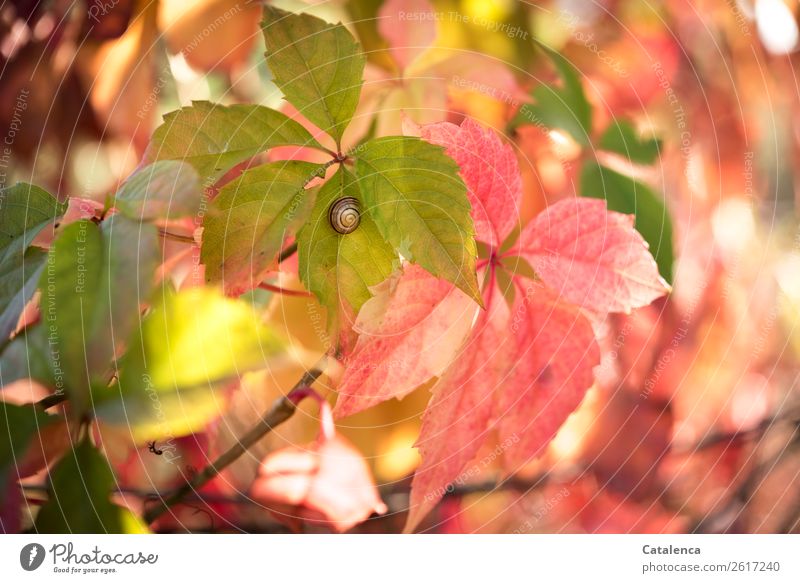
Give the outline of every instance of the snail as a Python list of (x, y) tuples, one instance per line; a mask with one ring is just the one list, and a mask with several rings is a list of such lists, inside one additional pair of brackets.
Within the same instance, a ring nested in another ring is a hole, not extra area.
[(343, 235), (351, 233), (359, 226), (360, 220), (360, 214), (359, 201), (353, 197), (345, 197), (337, 200), (330, 206), (329, 217), (330, 224), (334, 230)]

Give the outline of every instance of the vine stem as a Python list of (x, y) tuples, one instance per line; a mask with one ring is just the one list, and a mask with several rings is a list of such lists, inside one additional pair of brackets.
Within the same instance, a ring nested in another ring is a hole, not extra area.
[(324, 355), (314, 367), (307, 371), (289, 392), (288, 394), (277, 399), (256, 424), (233, 445), (213, 462), (196, 474), (167, 498), (161, 498), (158, 504), (144, 513), (144, 519), (147, 524), (151, 523), (174, 505), (180, 502), (190, 493), (195, 493), (224, 469), (236, 460), (258, 441), (292, 416), (303, 399), (310, 395), (310, 385), (314, 383), (324, 371), (328, 357)]

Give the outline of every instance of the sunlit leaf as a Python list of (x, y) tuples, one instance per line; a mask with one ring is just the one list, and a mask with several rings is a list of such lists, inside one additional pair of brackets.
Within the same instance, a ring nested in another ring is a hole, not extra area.
[(282, 351), (283, 343), (275, 333), (261, 322), (258, 314), (244, 301), (228, 299), (212, 288), (194, 288), (168, 296), (158, 306), (154, 307), (130, 342), (130, 350), (122, 361), (118, 385), (98, 388), (94, 392), (95, 414), (100, 421), (129, 427), (135, 439), (151, 439), (188, 434), (198, 430), (222, 412), (224, 397), (218, 390), (225, 382), (236, 378), (250, 370), (267, 367), (269, 358)]
[(266, 107), (257, 105), (240, 105), (225, 106), (203, 101), (195, 101), (191, 105), (172, 112), (164, 116), (164, 123), (156, 129), (144, 157), (145, 163), (161, 160), (185, 160), (195, 168), (204, 182), (213, 182), (234, 166), (272, 147), (290, 145), (321, 147), (306, 129), (282, 113)]
[(361, 89), (365, 58), (358, 44), (342, 24), (330, 24), (309, 14), (295, 14), (267, 5), (264, 9), (264, 18), (262, 25), (267, 48), (266, 57), (275, 82), (287, 99), (309, 120), (336, 140), (338, 144), (356, 109)]
[(291, 161), (266, 164), (249, 169), (222, 188), (209, 209), (204, 228), (201, 258), (206, 267), (206, 280), (210, 283), (222, 283), (227, 294), (238, 295), (257, 286), (261, 281), (287, 238), (293, 235), (306, 221), (314, 202), (314, 191), (305, 189), (306, 184), (319, 174), (321, 166), (304, 162)]
[(596, 198), (605, 198), (610, 210), (635, 215), (635, 227), (649, 245), (650, 251), (656, 260), (661, 276), (668, 282), (672, 281), (673, 254), (672, 227), (671, 219), (662, 199), (649, 187), (638, 181), (596, 163), (586, 163), (582, 169), (580, 183), (581, 196)]
[(54, 225), (58, 217), (66, 211), (66, 204), (60, 203), (47, 192), (33, 185), (22, 183), (18, 183), (13, 186), (0, 190), (0, 338), (6, 339), (16, 326), (20, 313), (35, 290), (37, 277), (44, 262), (44, 256), (38, 249), (29, 249), (31, 242), (47, 225)]
[(408, 260), (421, 266), (434, 275), (452, 282), (469, 296), (481, 303), (475, 270), (477, 254), (471, 210), (464, 183), (459, 176), (457, 164), (445, 154), (442, 148), (416, 138), (406, 137), (387, 137), (374, 140), (363, 145), (357, 154), (356, 169), (359, 187), (369, 212), (384, 238)]
[[(370, 215), (365, 212), (366, 206), (352, 174), (343, 167), (320, 189), (309, 221), (298, 235), (299, 274), (306, 287), (315, 294), (328, 311), (328, 326), (330, 330), (337, 330), (342, 326), (349, 329), (362, 305), (371, 297), (370, 288), (387, 278), (399, 262), (397, 253), (384, 241)], [(361, 210), (360, 222), (355, 231), (342, 235), (330, 225), (329, 214), (331, 205), (341, 197), (352, 197), (360, 202)]]

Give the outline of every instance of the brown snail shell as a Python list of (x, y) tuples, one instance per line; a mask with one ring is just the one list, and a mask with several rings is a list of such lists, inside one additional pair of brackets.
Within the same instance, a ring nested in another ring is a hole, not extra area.
[(329, 221), (332, 228), (342, 235), (352, 233), (359, 225), (360, 221), (360, 205), (358, 200), (353, 197), (343, 197), (333, 202), (330, 208), (329, 215)]

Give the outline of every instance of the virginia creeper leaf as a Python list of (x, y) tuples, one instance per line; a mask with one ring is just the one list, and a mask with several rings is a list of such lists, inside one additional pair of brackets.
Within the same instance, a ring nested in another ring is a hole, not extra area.
[(346, 359), (344, 374), (337, 390), (339, 394), (334, 412), (339, 417), (350, 415), (392, 398), (401, 398), (423, 383), (444, 371), (454, 357), (470, 328), (475, 312), (475, 307), (471, 300), (448, 282), (435, 278), (418, 266), (407, 265), (403, 272), (375, 287), (375, 296), (364, 304), (354, 327), (361, 334), (352, 354)]
[[(328, 327), (334, 337), (339, 329), (345, 331), (350, 329), (361, 307), (371, 296), (370, 288), (389, 277), (398, 261), (398, 256), (383, 239), (369, 214), (364, 211), (366, 207), (353, 175), (342, 166), (337, 172), (320, 190), (309, 220), (297, 235), (300, 278), (308, 289), (315, 294), (328, 313)], [(330, 224), (329, 211), (333, 202), (342, 197), (352, 197), (359, 200), (362, 212), (359, 225), (353, 232), (344, 235), (337, 232)]]
[[(512, 329), (518, 344), (512, 371), (494, 403), (499, 443), (512, 444), (503, 453), (505, 467), (510, 474), (519, 470), (525, 463), (541, 454), (571, 413), (577, 409), (594, 380), (593, 368), (600, 364), (600, 352), (591, 323), (578, 308), (564, 301), (553, 291), (534, 282), (518, 282), (518, 301), (514, 314), (526, 314), (521, 318), (512, 319)], [(519, 329), (513, 328), (515, 321)]]
[(85, 438), (74, 450), (68, 451), (50, 474), (49, 498), (37, 515), (34, 528), (37, 533), (101, 534), (148, 533), (147, 526), (127, 509), (113, 504), (109, 498), (116, 481), (107, 459)]
[(225, 403), (219, 389), (224, 383), (250, 370), (266, 367), (269, 358), (281, 351), (283, 343), (273, 331), (261, 323), (258, 314), (244, 301), (228, 299), (212, 288), (193, 288), (177, 294), (170, 294), (152, 309), (129, 343), (130, 350), (122, 359), (118, 385), (95, 388), (93, 396), (97, 418), (107, 423), (128, 426), (135, 440), (156, 439), (187, 434), (197, 431), (220, 413)]
[(378, 13), (384, 0), (346, 0), (344, 7), (347, 12), (349, 19), (368, 62), (372, 63), (386, 70), (396, 72), (397, 66), (388, 49), (388, 41), (378, 32)]
[(442, 498), (449, 485), (475, 473), (468, 467), (491, 432), (497, 431), (506, 467), (512, 472), (541, 453), (567, 418), (579, 405), (593, 381), (593, 367), (599, 364), (600, 355), (591, 324), (575, 307), (558, 299), (555, 293), (534, 282), (522, 285), (517, 281), (518, 288), (512, 311), (497, 288), (487, 300), (487, 310), (482, 313), (462, 353), (447, 370), (433, 389), (433, 397), (423, 417), (423, 423), (417, 445), (423, 459), (412, 480), (409, 516), (405, 531), (413, 531), (422, 519)]
[(54, 226), (56, 221), (66, 210), (66, 204), (60, 203), (47, 192), (36, 186), (24, 183), (18, 183), (0, 190), (0, 338), (5, 339), (14, 331), (20, 314), (36, 288), (36, 282), (44, 261), (44, 254), (37, 249), (29, 247), (34, 238), (48, 225)]
[(525, 227), (512, 253), (517, 253), (529, 261), (540, 278), (551, 288), (559, 292), (566, 301), (599, 313), (618, 312), (629, 312), (634, 308), (645, 306), (668, 291), (668, 287), (659, 275), (657, 266), (640, 234), (634, 228), (634, 216), (607, 211), (605, 201), (579, 198), (572, 198), (554, 204), (538, 215)]
[(132, 221), (121, 215), (114, 215), (99, 227), (91, 221), (81, 220), (66, 227), (51, 247), (46, 266), (39, 282), (42, 317), (47, 326), (46, 333), (52, 360), (63, 372), (63, 380), (75, 415), (79, 416), (87, 409), (89, 389), (93, 383), (107, 384), (110, 379), (111, 366), (120, 347), (137, 325), (140, 303), (149, 299), (158, 251), (157, 235), (154, 226)]
[(285, 161), (257, 166), (246, 171), (222, 188), (210, 207), (205, 224), (200, 258), (206, 267), (206, 280), (210, 283), (221, 282), (229, 295), (238, 295), (259, 285), (279, 252), (286, 238), (292, 236), (306, 221), (314, 202), (314, 191), (305, 189), (305, 185), (318, 175), (321, 167), (307, 162)]
[(0, 355), (0, 388), (21, 379), (31, 378), (46, 386), (60, 391), (64, 390), (64, 379), (58, 351), (51, 350), (44, 327), (39, 325), (25, 331), (14, 338)]
[(522, 184), (516, 157), (510, 145), (503, 143), (496, 132), (481, 127), (476, 121), (466, 118), (460, 126), (448, 122), (426, 125), (421, 128), (421, 137), (429, 142), (446, 148), (446, 153), (458, 163), (461, 176), (467, 186), (476, 239), (496, 248), (500, 245), (518, 223), (518, 215), (522, 194)]
[(474, 236), (474, 227), (470, 214), (471, 209), (464, 183), (458, 175), (458, 165), (439, 147), (413, 137), (385, 137), (368, 142), (357, 152), (356, 172), (367, 209), (384, 238), (408, 260), (421, 266), (437, 277), (445, 279), (453, 283), (480, 304), (481, 300), (475, 271), (477, 251)]
[(654, 162), (659, 154), (661, 146), (661, 140), (654, 138), (648, 138), (640, 137), (634, 127), (627, 120), (618, 120), (610, 124), (600, 138), (599, 147), (603, 149), (623, 155), (631, 161), (640, 164), (650, 164)]
[(560, 86), (541, 84), (537, 85), (532, 92), (533, 104), (523, 104), (519, 111), (510, 124), (511, 129), (528, 124), (539, 125), (549, 128), (561, 129), (569, 133), (580, 145), (589, 146), (592, 126), (592, 109), (583, 89), (579, 73), (567, 59), (555, 51), (539, 44), (540, 48), (556, 68), (560, 78)]
[(159, 219), (174, 220), (197, 213), (202, 201), (203, 189), (198, 174), (189, 163), (177, 160), (163, 160), (145, 166), (139, 169), (126, 180), (115, 195), (115, 206), (124, 214), (133, 219), (148, 221)]
[(266, 58), (276, 85), (280, 88), (287, 100), (299, 110), (301, 114), (340, 143), (342, 136), (356, 109), (361, 89), (365, 58), (357, 42), (341, 23), (331, 24), (308, 14), (295, 14), (267, 5), (264, 9), (262, 28), (266, 43)]
[(194, 101), (191, 105), (166, 114), (162, 125), (155, 130), (144, 156), (144, 163), (150, 163), (161, 160), (183, 160), (191, 164), (197, 171), (204, 184), (213, 183), (234, 166), (272, 147), (294, 145), (321, 148), (319, 144), (305, 128), (282, 113), (260, 105), (244, 105), (240, 104), (225, 106), (204, 101)]
[(422, 519), (441, 499), (446, 489), (475, 457), (487, 436), (496, 393), (509, 374), (516, 348), (510, 333), (511, 313), (499, 290), (495, 288), (488, 300), (486, 310), (482, 311), (466, 342), (459, 347), (460, 353), (432, 389), (433, 396), (424, 414), (420, 434), (415, 445), (419, 449), (422, 459), (412, 481), (406, 532), (413, 531)]
[(660, 274), (667, 282), (671, 282), (673, 262), (672, 222), (663, 201), (646, 185), (629, 177), (596, 163), (586, 163), (581, 171), (580, 186), (581, 196), (605, 199), (610, 210), (635, 215), (635, 227), (647, 242), (658, 265)]

